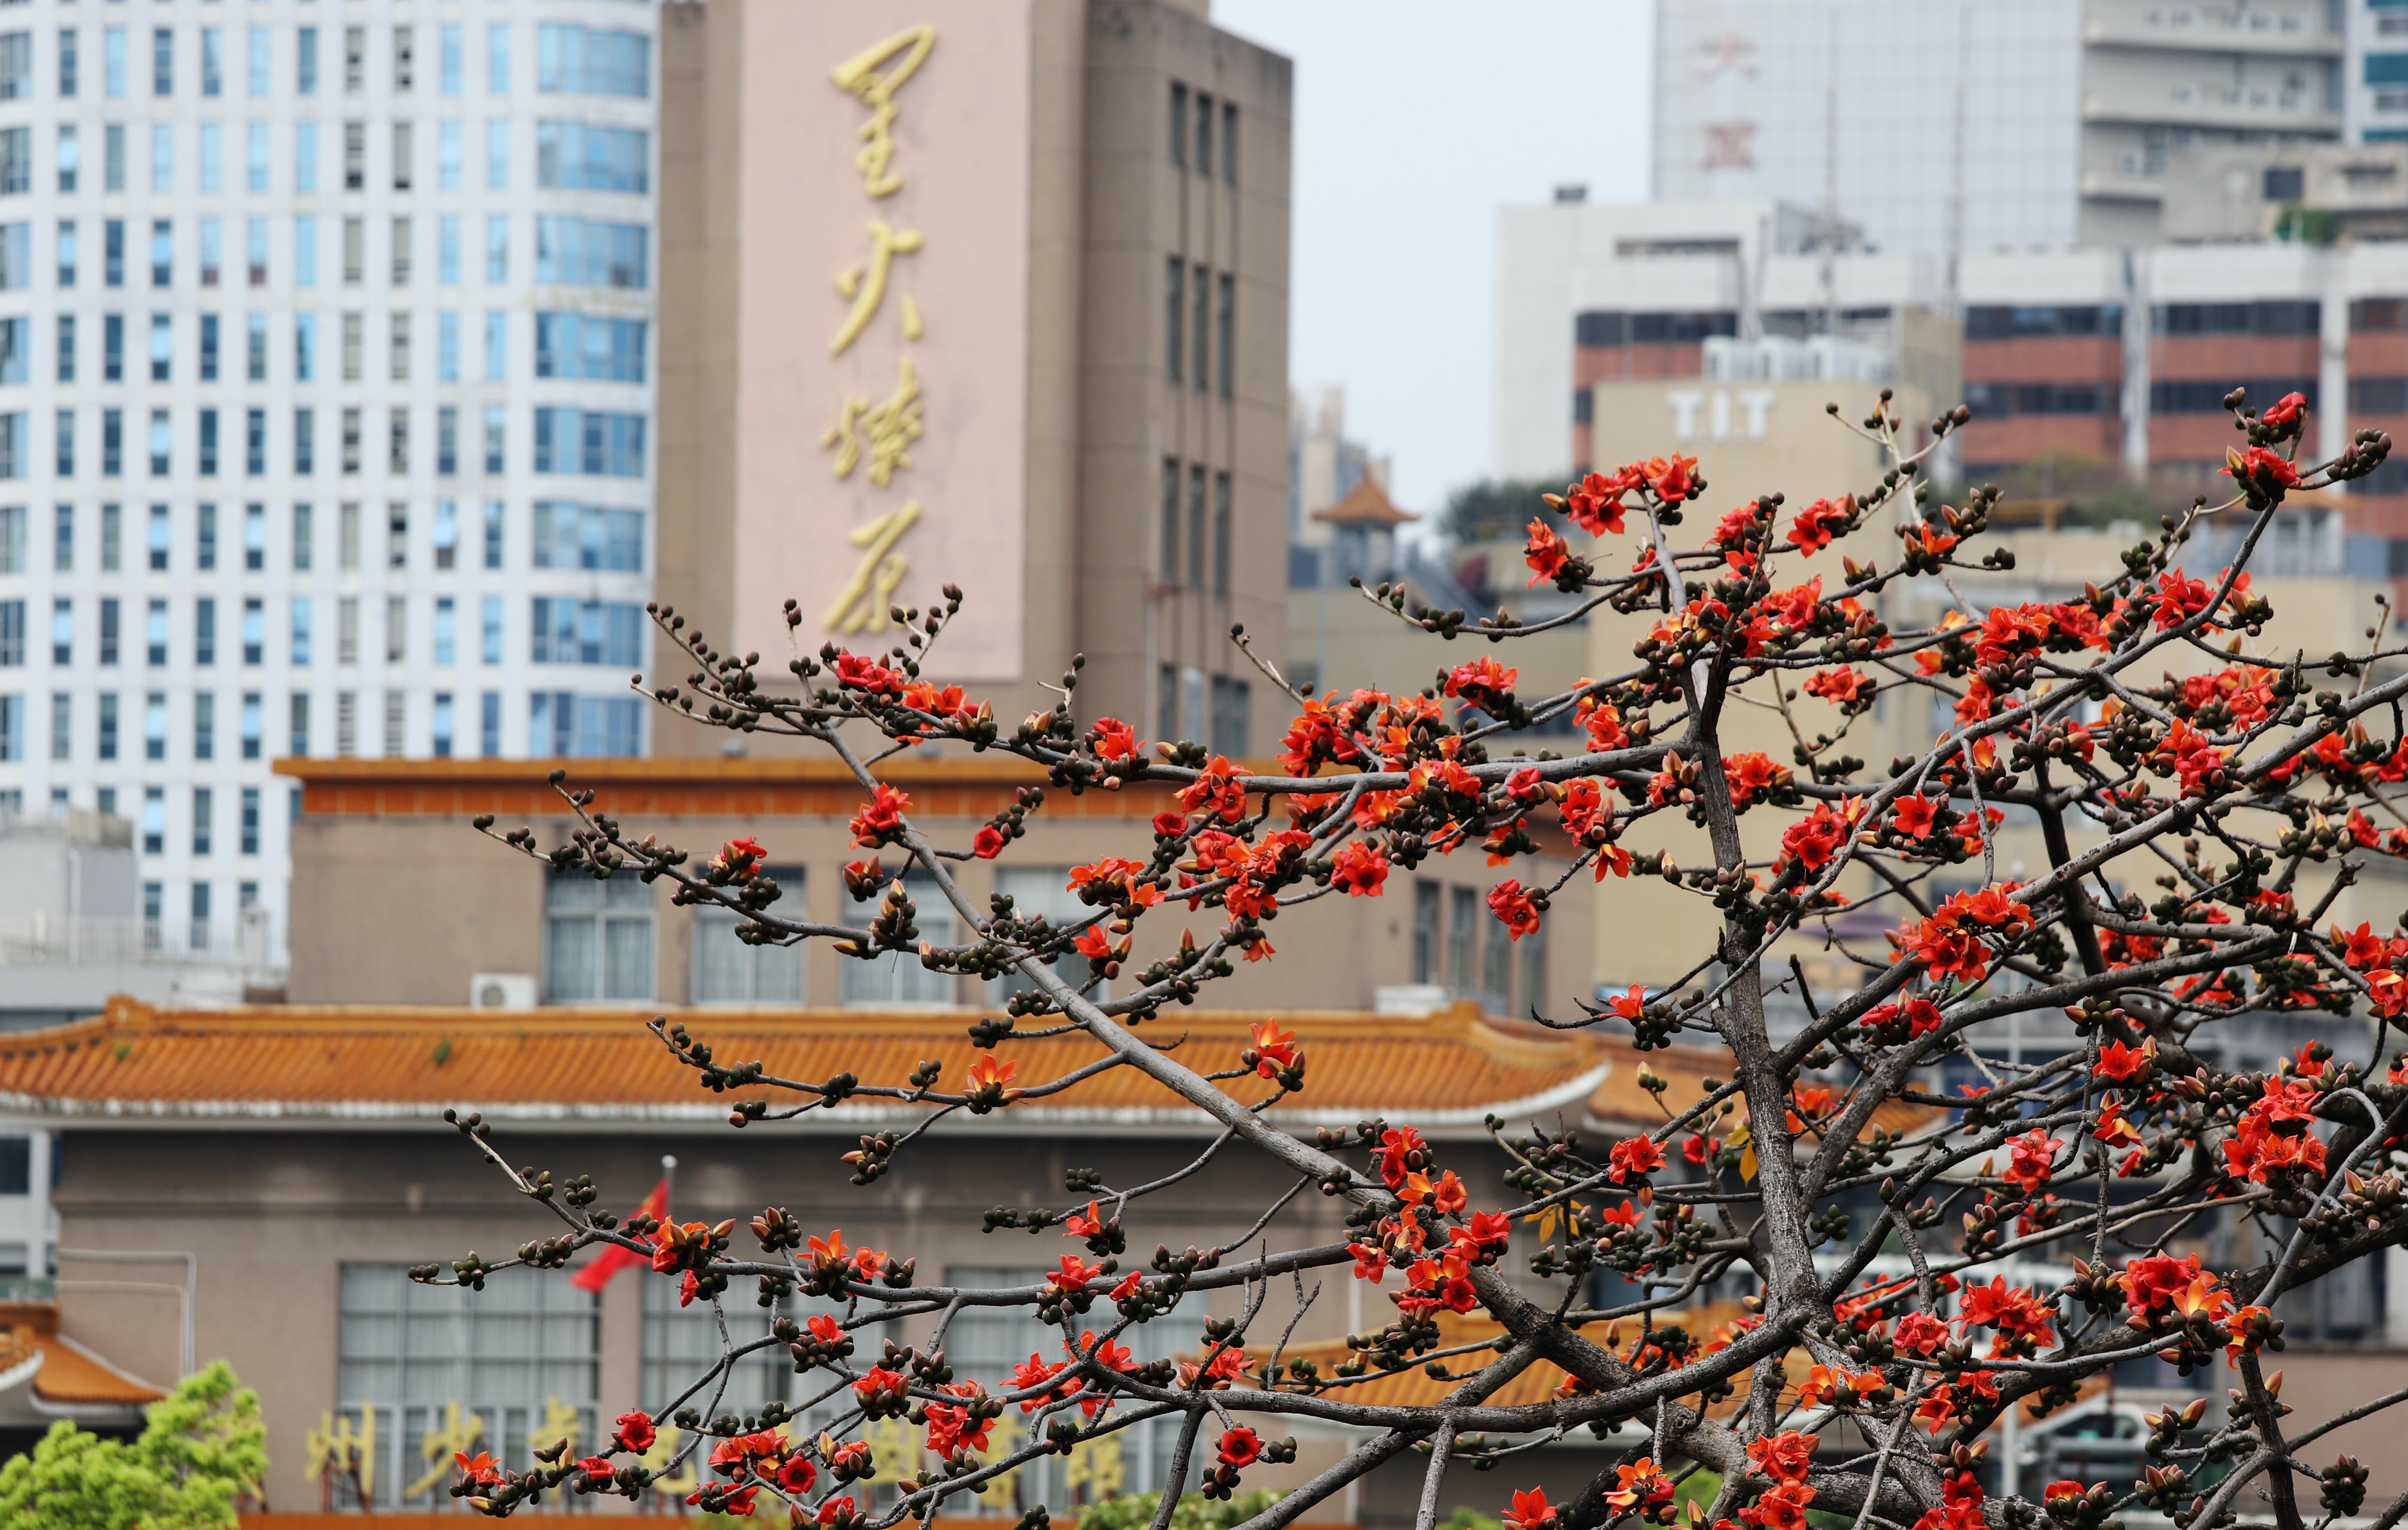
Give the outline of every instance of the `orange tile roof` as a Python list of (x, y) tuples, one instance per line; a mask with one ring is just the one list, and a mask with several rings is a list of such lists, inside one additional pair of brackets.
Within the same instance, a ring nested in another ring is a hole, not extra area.
[(1366, 473), (1339, 503), (1312, 512), (1313, 519), (1331, 524), (1383, 525), (1392, 526), (1417, 520), (1419, 516), (1398, 508), (1372, 476)]
[[(1644, 1066), (1670, 1082), (1662, 1099), (1674, 1110), (1691, 1104), (1707, 1092), (1704, 1080), (1711, 1078), (1727, 1082), (1735, 1069), (1728, 1052), (1700, 1047), (1676, 1046), (1633, 1055), (1632, 1066), (1616, 1070), (1601, 1082), (1589, 1102), (1589, 1114), (1601, 1119), (1660, 1122), (1666, 1114), (1639, 1084), (1640, 1066)], [(1892, 1100), (1876, 1106), (1870, 1125), (1901, 1134), (1930, 1126), (1942, 1113), (1935, 1108)]]
[(0, 1303), (0, 1371), (14, 1370), (20, 1364), (39, 1357), (39, 1367), (32, 1377), (35, 1394), (43, 1402), (63, 1407), (140, 1407), (158, 1401), (166, 1394), (162, 1390), (123, 1372), (58, 1334), (59, 1307), (50, 1302)]
[[(99, 1018), (0, 1036), (0, 1107), (93, 1123), (308, 1121), (371, 1123), (436, 1119), (449, 1105), (525, 1124), (617, 1123), (676, 1126), (724, 1119), (738, 1094), (710, 1094), (647, 1032), (644, 1015), (631, 1011), (278, 1006), (166, 1012), (119, 997)], [(1464, 1005), (1422, 1019), (1336, 1012), (1184, 1011), (1148, 1023), (1150, 1037), (1180, 1040), (1179, 1055), (1213, 1069), (1234, 1066), (1256, 1020), (1273, 1019), (1298, 1033), (1309, 1057), (1306, 1093), (1274, 1117), (1291, 1125), (1346, 1124), (1376, 1112), (1438, 1135), (1477, 1135), (1488, 1112), (1514, 1119), (1577, 1112), (1600, 1086), (1634, 1061), (1627, 1045), (1602, 1038), (1508, 1032)], [(922, 1059), (940, 1060), (945, 1080), (960, 1080), (975, 1057), (966, 1012), (799, 1011), (763, 1013), (697, 1010), (676, 1015), (724, 1061), (762, 1060), (772, 1074), (814, 1081), (850, 1071), (868, 1084), (902, 1084)], [(1115, 1069), (979, 1123), (1001, 1131), (1091, 1127), (1196, 1127), (1201, 1119), (1131, 1069)], [(1023, 1085), (1054, 1077), (1100, 1055), (1096, 1043), (1071, 1035), (1004, 1041), (992, 1055), (1020, 1063)], [(816, 1113), (806, 1121), (847, 1130), (906, 1113), (894, 1103), (871, 1099)], [(1263, 1091), (1233, 1081), (1232, 1094), (1252, 1101)]]
[[(1419, 1364), (1401, 1372), (1334, 1390), (1329, 1395), (1351, 1403), (1385, 1407), (1431, 1407), (1441, 1401), (1459, 1382), (1430, 1378)], [(1555, 1395), (1569, 1375), (1551, 1362), (1539, 1359), (1486, 1399), (1485, 1407), (1518, 1407), (1545, 1401)], [(1743, 1315), (1738, 1302), (1724, 1302), (1691, 1310), (1657, 1313), (1652, 1326), (1679, 1325), (1699, 1340)], [(1453, 1348), (1492, 1339), (1503, 1334), (1502, 1326), (1490, 1319), (1439, 1313), (1440, 1348)], [(1337, 1364), (1352, 1357), (1342, 1338), (1289, 1346), (1286, 1357), (1312, 1359), (1325, 1378), (1335, 1375)], [(1584, 1335), (1598, 1345), (1635, 1343), (1641, 1326), (1634, 1319), (1609, 1327), (1591, 1327)], [(1442, 1363), (1457, 1376), (1478, 1369), (1486, 1358), (1475, 1353), (1453, 1357)], [(1795, 1368), (1791, 1380), (1802, 1378), (1813, 1361), (1801, 1348), (1784, 1357), (1784, 1371)], [(1713, 1409), (1719, 1414), (1733, 1410), (1743, 1402), (1749, 1379), (1744, 1373), (1735, 1378), (1735, 1396)]]

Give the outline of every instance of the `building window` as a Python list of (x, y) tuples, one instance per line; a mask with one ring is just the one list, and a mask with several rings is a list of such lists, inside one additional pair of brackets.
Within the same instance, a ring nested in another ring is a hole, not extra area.
[(1182, 83), (1174, 82), (1169, 85), (1168, 146), (1169, 162), (1172, 166), (1184, 168), (1186, 161), (1186, 138), (1188, 128), (1187, 106), (1188, 91)]
[[(643, 570), (644, 512), (555, 501), (538, 501), (534, 508), (533, 564), (535, 568), (639, 572)], [(488, 518), (489, 567), (499, 567), (499, 515), (494, 513)]]
[(609, 318), (567, 311), (546, 311), (536, 314), (536, 376), (545, 379), (568, 379), (640, 383), (645, 381), (646, 322), (640, 319)]
[(196, 857), (207, 857), (212, 853), (213, 834), (213, 788), (202, 787), (194, 788), (192, 796), (193, 821), (191, 833), (192, 854)]
[(599, 880), (580, 873), (548, 875), (545, 884), (544, 987), (546, 1002), (648, 1001), (653, 996), (654, 897), (652, 889), (630, 873)]
[(540, 188), (643, 194), (649, 191), (649, 133), (640, 129), (607, 126), (577, 121), (545, 120), (537, 123), (538, 181)]
[(1186, 264), (1181, 256), (1173, 255), (1168, 258), (1166, 268), (1165, 317), (1166, 371), (1168, 379), (1175, 384), (1183, 379), (1184, 289)]
[(1442, 889), (1438, 882), (1418, 878), (1413, 885), (1413, 918), (1412, 939), (1412, 981), (1417, 985), (1435, 985), (1440, 981), (1440, 966), (1442, 906)]
[(1176, 459), (1167, 458), (1163, 461), (1161, 488), (1159, 578), (1164, 585), (1175, 585), (1179, 583), (1180, 513), (1182, 473), (1181, 465)]
[(261, 790), (257, 787), (245, 787), (240, 790), (238, 852), (246, 857), (260, 854)]
[(1233, 398), (1234, 374), (1233, 361), (1235, 281), (1233, 275), (1225, 273), (1218, 276), (1216, 318), (1217, 339), (1217, 394), (1224, 399)]
[[(166, 831), (165, 788), (160, 787), (148, 787), (143, 789), (143, 801), (140, 824), (144, 854), (164, 855)], [(157, 916), (153, 914), (150, 917), (155, 920)]]
[(1203, 265), (1197, 265), (1193, 271), (1193, 298), (1194, 362), (1192, 382), (1196, 390), (1202, 391), (1210, 386), (1211, 378), (1209, 336), (1211, 283), (1211, 274)]
[[(403, 1264), (346, 1263), (341, 1270), (337, 1407), (353, 1429), (376, 1440), (373, 1503), (362, 1506), (349, 1479), (335, 1488), (337, 1508), (390, 1509), (443, 1507), (450, 1472), (426, 1473), (417, 1443), (455, 1418), (476, 1417), (485, 1423), (484, 1441), (502, 1453), (574, 1430), (582, 1441), (602, 1438), (598, 1396), (600, 1345), (599, 1300), (554, 1275), (522, 1268), (495, 1271), (475, 1293), (412, 1284)], [(402, 1494), (423, 1478), (428, 1486), (414, 1498)]]
[(454, 753), (454, 717), (453, 696), (449, 692), (436, 692), (433, 697), (430, 729), (431, 754), (437, 758), (451, 758)]
[(1476, 992), (1477, 973), (1474, 966), (1474, 943), (1483, 910), (1480, 892), (1476, 888), (1457, 886), (1449, 888), (1446, 981), (1451, 991), (1459, 996)]
[(1218, 471), (1213, 477), (1212, 525), (1212, 594), (1226, 599), (1230, 594), (1233, 529), (1232, 519), (1232, 478), (1227, 471)]
[(636, 668), (642, 664), (644, 612), (635, 603), (583, 600), (564, 597), (534, 597), (532, 602), (530, 661), (536, 663), (604, 665), (621, 669)]
[(1251, 684), (1243, 679), (1215, 675), (1211, 679), (1211, 746), (1213, 752), (1233, 758), (1243, 758), (1249, 751)]
[(563, 692), (535, 692), (530, 698), (530, 754), (574, 758), (626, 757), (640, 754), (642, 709), (645, 703), (635, 697), (592, 696)]
[(307, 691), (295, 691), (288, 697), (288, 752), (294, 757), (305, 758), (310, 754), (310, 697)]
[[(955, 980), (952, 974), (933, 972), (922, 965), (915, 952), (889, 952), (866, 961), (847, 960), (839, 967), (839, 1003), (846, 1006), (876, 1008), (947, 1006), (955, 1003)], [(915, 907), (914, 922), (924, 939), (942, 946), (954, 941), (954, 913), (933, 884), (915, 875), (907, 875), (905, 887)]]
[(1185, 574), (1188, 587), (1198, 592), (1204, 591), (1207, 577), (1206, 552), (1209, 527), (1206, 500), (1207, 469), (1199, 463), (1190, 465), (1186, 537)]
[(501, 750), (502, 696), (497, 692), (487, 691), (480, 695), (480, 757), (490, 758), (499, 757)]
[(639, 290), (649, 287), (647, 226), (562, 216), (540, 216), (536, 219), (538, 281), (546, 285), (584, 285)]
[[(1078, 894), (1068, 887), (1068, 869), (1059, 867), (1005, 866), (996, 870), (995, 892), (1010, 899), (1016, 917), (1042, 917), (1058, 928), (1071, 927), (1091, 917), (1096, 911), (1080, 901)], [(1036, 981), (1017, 970), (1008, 970), (994, 985), (990, 1003), (1004, 1003), (1016, 995), (1036, 990)], [(1075, 983), (1084, 976), (1086, 968), (1076, 965), (1063, 974), (1066, 979)]]
[(538, 92), (549, 94), (607, 94), (636, 98), (649, 97), (650, 38), (640, 32), (594, 28), (573, 24), (545, 24), (538, 26)]
[(264, 663), (265, 633), (265, 601), (259, 597), (248, 597), (243, 599), (240, 638), (242, 648), (242, 662), (247, 667), (256, 667)]
[[(256, 760), (262, 758), (264, 743), (264, 717), (263, 698), (259, 692), (245, 692), (241, 699), (239, 724), (241, 758), (246, 760)], [(246, 788), (246, 796), (255, 796), (255, 788)], [(245, 853), (255, 853), (247, 847)]]
[[(800, 1005), (804, 997), (805, 954), (803, 945), (747, 945), (737, 932), (748, 921), (731, 910), (698, 904), (694, 915), (692, 1003), (700, 1003)], [(805, 873), (801, 866), (765, 867), (762, 873), (774, 880), (783, 894), (782, 908), (789, 912), (801, 906)]]
[(641, 478), (645, 470), (645, 416), (639, 413), (585, 410), (565, 407), (540, 407), (535, 410), (535, 469), (536, 472)]

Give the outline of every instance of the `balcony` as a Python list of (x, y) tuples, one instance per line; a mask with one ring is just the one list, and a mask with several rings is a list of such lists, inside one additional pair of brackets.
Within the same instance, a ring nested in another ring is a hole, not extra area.
[(2186, 82), (2157, 89), (2106, 95), (2086, 94), (2081, 106), (2085, 123), (2145, 126), (2165, 126), (2295, 134), (2306, 137), (2338, 136), (2344, 122), (2339, 108), (2322, 103), (2320, 93), (2299, 89)]
[[(2084, 41), (2087, 46), (2274, 57), (2340, 58), (2345, 53), (2345, 37), (2322, 26), (2320, 20), (2295, 14), (2192, 9), (2174, 5), (2160, 13), (2168, 19), (2155, 23), (2129, 19), (2094, 18), (2084, 26)], [(2186, 25), (2174, 19), (2186, 16), (2195, 18)]]

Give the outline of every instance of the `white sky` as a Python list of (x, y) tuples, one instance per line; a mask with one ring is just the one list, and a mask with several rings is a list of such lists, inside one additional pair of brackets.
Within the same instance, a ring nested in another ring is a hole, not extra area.
[(1484, 475), (1486, 462), (1492, 212), (1500, 204), (1545, 200), (1558, 182), (1585, 182), (1594, 200), (1638, 199), (1647, 195), (1654, 7), (1650, 0), (1212, 0), (1215, 24), (1289, 55), (1297, 67), (1290, 372), (1297, 386), (1336, 382), (1346, 387), (1349, 434), (1394, 458), (1395, 497), (1406, 510), (1435, 512), (1450, 489)]

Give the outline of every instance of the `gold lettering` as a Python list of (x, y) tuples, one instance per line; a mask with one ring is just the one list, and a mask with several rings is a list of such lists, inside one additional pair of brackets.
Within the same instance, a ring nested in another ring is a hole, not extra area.
[(919, 230), (896, 230), (883, 220), (873, 219), (869, 225), (872, 246), (868, 262), (841, 269), (834, 279), (838, 294), (853, 301), (851, 310), (830, 343), (830, 355), (841, 354), (860, 336), (882, 305), (895, 254), (916, 253), (924, 240)]
[(539, 1443), (547, 1445), (556, 1441), (566, 1441), (564, 1459), (573, 1459), (581, 1430), (580, 1413), (578, 1408), (564, 1402), (556, 1396), (546, 1396)]
[(306, 1477), (315, 1480), (329, 1473), (354, 1476), (363, 1500), (372, 1499), (375, 1475), (375, 1416), (373, 1408), (363, 1407), (356, 1422), (351, 1416), (322, 1413), (322, 1426), (307, 1432), (304, 1442), (307, 1454)]
[[(1014, 1417), (1008, 1414), (994, 1421), (987, 1449), (978, 1454), (983, 1465), (992, 1465), (1009, 1458), (1023, 1441), (1025, 1432)], [(1016, 1489), (1023, 1468), (1015, 1466), (998, 1473), (988, 1481), (988, 1492), (997, 1495), (994, 1501), (1007, 1510), (1014, 1505)]]
[[(855, 158), (868, 195), (875, 198), (889, 195), (900, 188), (903, 180), (890, 170), (894, 149), (892, 132), (896, 116), (894, 95), (927, 58), (937, 37), (934, 26), (923, 24), (908, 28), (871, 47), (830, 71), (836, 85), (871, 108), (871, 116), (856, 132), (865, 144)], [(878, 72), (879, 66), (900, 52), (904, 56), (883, 74)]]
[[(639, 1460), (647, 1469), (657, 1472), (666, 1466), (676, 1454), (682, 1432), (673, 1426), (664, 1425), (658, 1429), (652, 1447), (640, 1455)], [(695, 1492), (699, 1481), (699, 1471), (696, 1456), (690, 1455), (673, 1476), (657, 1478), (652, 1484), (655, 1491), (679, 1496)]]
[(473, 1411), (465, 1412), (455, 1399), (445, 1403), (443, 1423), (426, 1429), (420, 1443), (421, 1458), (429, 1465), (425, 1473), (403, 1491), (405, 1500), (423, 1494), (449, 1477), (453, 1467), (452, 1455), (467, 1452), (484, 1434), (484, 1421)]
[(1074, 1492), (1083, 1484), (1091, 1490), (1084, 1501), (1095, 1503), (1119, 1493), (1126, 1477), (1120, 1441), (1115, 1436), (1082, 1440), (1068, 1448), (1064, 1471), (1064, 1488)]
[(872, 1460), (882, 1478), (889, 1480), (912, 1475), (916, 1471), (920, 1454), (917, 1439), (900, 1420), (888, 1418), (869, 1423), (864, 1429), (863, 1439), (870, 1446)]
[(832, 473), (839, 480), (847, 478), (860, 460), (865, 445), (869, 458), (868, 478), (879, 486), (888, 486), (896, 470), (913, 466), (908, 447), (924, 434), (923, 407), (915, 372), (908, 356), (899, 362), (896, 393), (874, 405), (859, 394), (847, 397), (840, 422), (824, 433), (821, 445), (838, 451)]
[(852, 544), (867, 550), (824, 618), (824, 627), (837, 632), (876, 632), (885, 628), (892, 597), (908, 569), (908, 558), (892, 550), (921, 514), (921, 504), (911, 499), (897, 510), (853, 528), (849, 535)]

